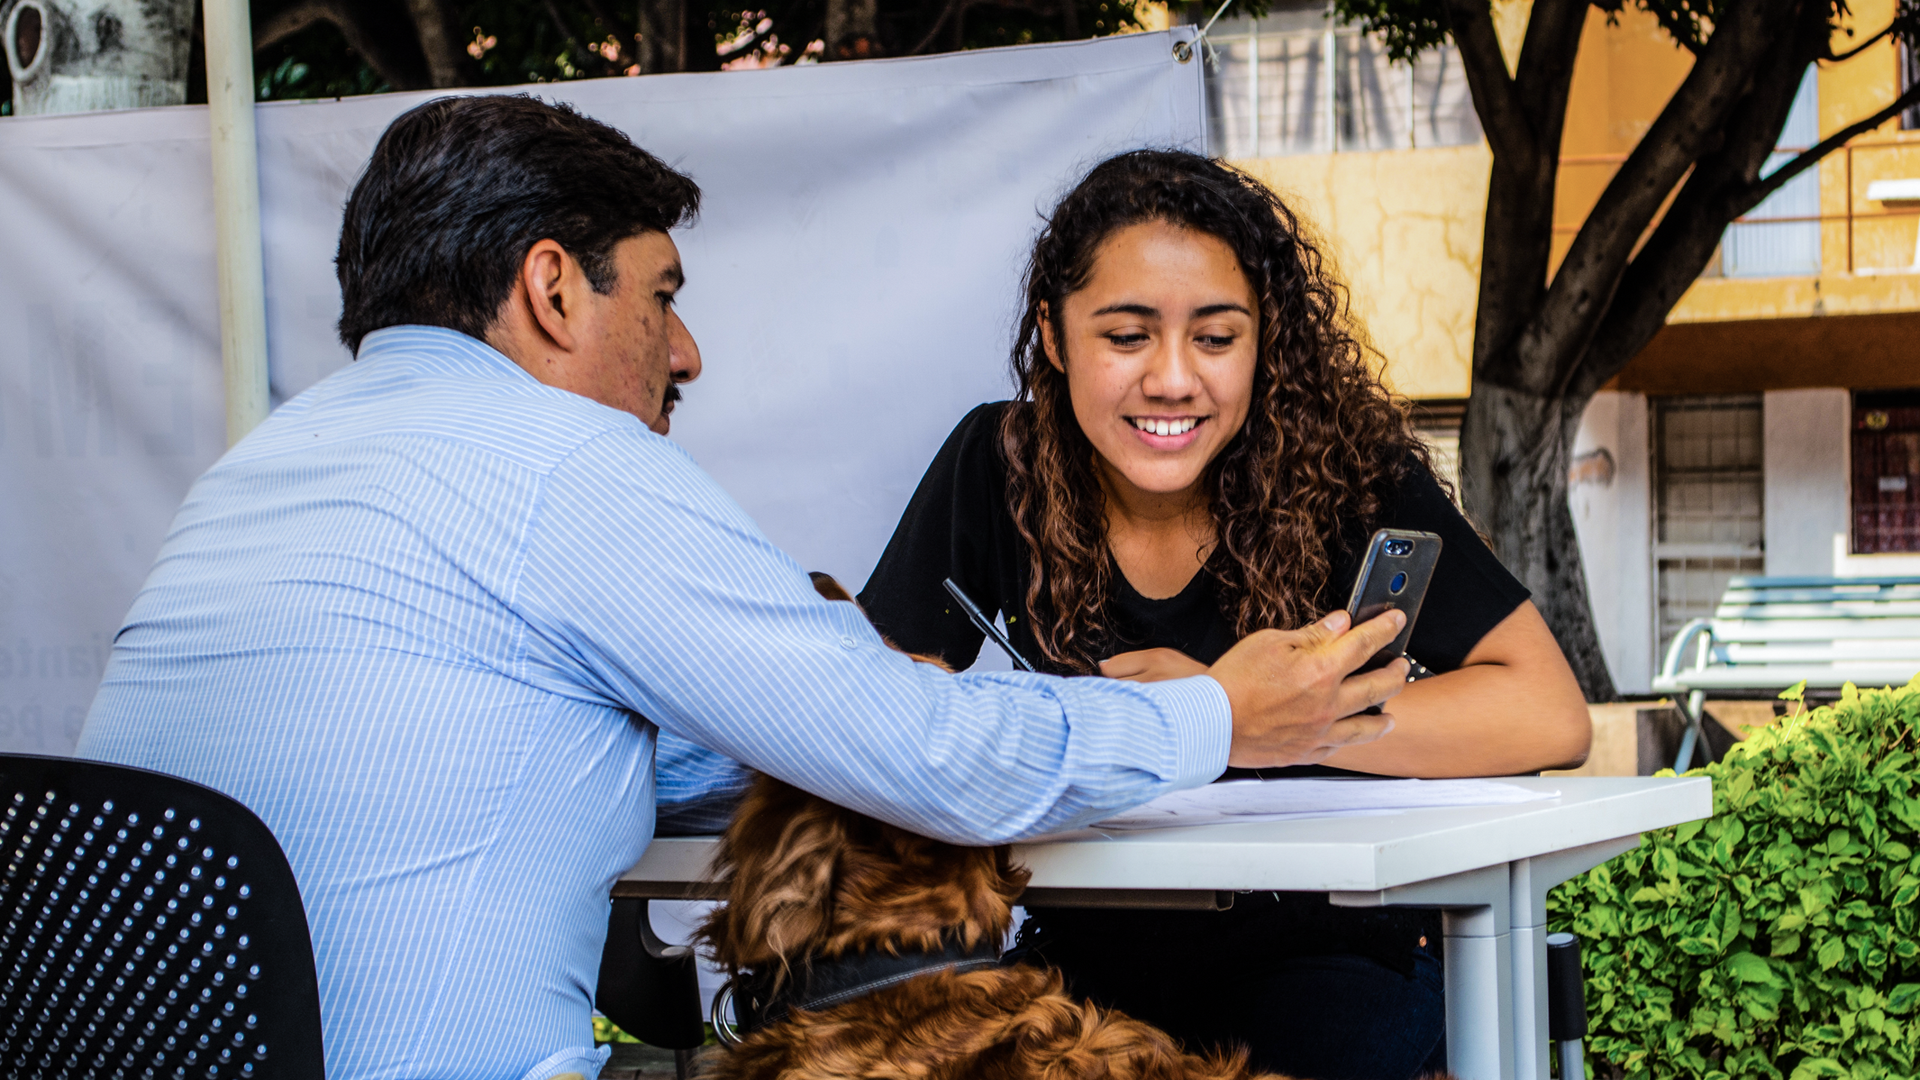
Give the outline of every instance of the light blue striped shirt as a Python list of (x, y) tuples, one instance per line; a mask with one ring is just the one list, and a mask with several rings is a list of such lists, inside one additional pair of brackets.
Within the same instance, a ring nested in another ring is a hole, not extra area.
[[(1152, 685), (1007, 673), (953, 676), (888, 649), (853, 605), (820, 600), (806, 576), (682, 450), (629, 415), (539, 383), (494, 349), (446, 329), (395, 326), (366, 337), (357, 362), (285, 405), (194, 484), (121, 631), (80, 743), (80, 754), (186, 776), (236, 796), (272, 826), (298, 876), (313, 932), (330, 1077), (514, 1079), (597, 1066), (588, 1019), (613, 882), (654, 834), (656, 791), (678, 805), (738, 779), (734, 758), (869, 814), (953, 842), (990, 844), (1061, 828), (1215, 777), (1225, 766), (1231, 723), (1224, 692), (1205, 676)], [(684, 740), (663, 748), (656, 779), (656, 726)]]

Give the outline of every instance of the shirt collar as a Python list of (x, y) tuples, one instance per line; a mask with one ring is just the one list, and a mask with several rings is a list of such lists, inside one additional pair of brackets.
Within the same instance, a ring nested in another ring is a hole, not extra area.
[(357, 363), (364, 364), (392, 356), (405, 355), (425, 369), (445, 373), (479, 374), (511, 379), (522, 379), (538, 385), (538, 380), (507, 356), (483, 342), (462, 332), (443, 327), (424, 325), (396, 325), (379, 329), (364, 335), (355, 359)]

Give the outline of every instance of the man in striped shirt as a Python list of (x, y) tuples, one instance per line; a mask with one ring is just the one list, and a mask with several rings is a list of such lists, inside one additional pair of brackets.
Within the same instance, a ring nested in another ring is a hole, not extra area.
[[(951, 675), (888, 649), (852, 605), (820, 601), (807, 578), (666, 435), (678, 384), (700, 373), (699, 350), (671, 306), (683, 275), (669, 231), (697, 209), (698, 189), (611, 128), (526, 97), (471, 97), (430, 102), (399, 118), (382, 138), (347, 207), (337, 264), (345, 302), (340, 332), (358, 361), (285, 405), (194, 484), (120, 633), (79, 752), (184, 776), (233, 794), (272, 826), (300, 881), (315, 942), (329, 1075), (338, 1078), (540, 1078), (599, 1070), (588, 1021), (612, 884), (653, 835), (657, 790), (688, 800), (744, 762), (863, 812), (951, 842), (992, 844), (1074, 825), (1217, 776), (1224, 766), (1294, 764), (1382, 733), (1386, 719), (1351, 715), (1397, 690), (1399, 669), (1344, 679), (1398, 629), (1391, 617), (1348, 631), (1341, 615), (1305, 632), (1256, 634), (1204, 676), (1152, 684), (1018, 674)], [(676, 735), (675, 776), (655, 780), (656, 738)]]

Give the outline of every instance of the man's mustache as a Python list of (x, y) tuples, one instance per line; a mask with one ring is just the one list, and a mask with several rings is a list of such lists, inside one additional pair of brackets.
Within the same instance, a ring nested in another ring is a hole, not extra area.
[(661, 411), (662, 415), (670, 415), (678, 402), (682, 399), (682, 393), (678, 385), (670, 384), (664, 391)]

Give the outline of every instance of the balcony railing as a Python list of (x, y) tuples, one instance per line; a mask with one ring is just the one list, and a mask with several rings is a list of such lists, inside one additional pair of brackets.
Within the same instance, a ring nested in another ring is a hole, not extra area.
[[(1871, 175), (1881, 170), (1856, 170), (1856, 154), (1905, 149), (1920, 159), (1920, 140), (1878, 140), (1854, 141), (1836, 151), (1844, 167), (1844, 210), (1838, 213), (1750, 216), (1744, 215), (1731, 222), (1732, 227), (1802, 223), (1843, 223), (1845, 239), (1845, 270), (1846, 274), (1900, 271), (1920, 268), (1920, 258), (1911, 266), (1868, 267), (1864, 272), (1856, 267), (1856, 233), (1858, 223), (1920, 217), (1920, 199), (1909, 205), (1883, 206), (1880, 210), (1862, 209), (1859, 204), (1868, 201), (1855, 190), (1862, 179), (1894, 179), (1897, 174)], [(1562, 167), (1618, 166), (1626, 161), (1628, 154), (1602, 154), (1565, 155), (1559, 160)], [(1553, 232), (1561, 235), (1577, 233), (1583, 223), (1555, 222)], [(1920, 179), (1920, 160), (1900, 170)], [(1799, 153), (1805, 148), (1781, 147), (1778, 153)], [(1859, 177), (1860, 172), (1869, 172), (1868, 177)], [(1920, 245), (1914, 254), (1920, 255)]]

